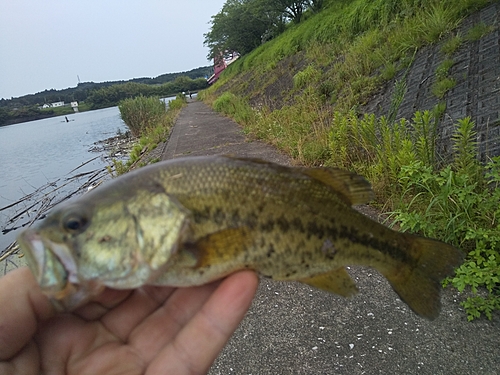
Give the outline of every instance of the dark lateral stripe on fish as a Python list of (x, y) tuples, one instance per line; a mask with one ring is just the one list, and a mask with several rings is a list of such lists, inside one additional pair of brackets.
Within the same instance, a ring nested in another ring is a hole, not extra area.
[[(364, 234), (360, 234), (358, 230), (343, 225), (338, 228), (334, 226), (324, 226), (314, 221), (310, 221), (305, 224), (299, 218), (287, 219), (283, 214), (276, 218), (269, 218), (259, 225), (257, 214), (251, 213), (241, 219), (240, 214), (237, 209), (232, 214), (226, 214), (223, 209), (216, 207), (205, 207), (200, 210), (196, 209), (192, 210), (195, 222), (198, 224), (205, 221), (212, 221), (219, 225), (226, 224), (229, 226), (239, 226), (243, 224), (251, 230), (258, 229), (265, 233), (269, 233), (277, 229), (282, 233), (287, 234), (291, 229), (305, 235), (309, 239), (313, 236), (321, 239), (325, 238), (333, 242), (347, 240), (365, 247), (375, 249), (395, 260), (412, 265), (417, 261), (404, 251), (401, 251), (400, 245), (394, 245), (393, 241), (386, 241), (377, 239), (376, 237)], [(334, 253), (325, 253), (328, 259), (334, 259)]]

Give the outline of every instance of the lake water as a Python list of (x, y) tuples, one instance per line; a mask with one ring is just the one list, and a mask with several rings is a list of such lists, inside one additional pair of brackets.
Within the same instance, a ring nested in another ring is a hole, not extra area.
[[(64, 180), (65, 176), (76, 167), (101, 154), (88, 151), (96, 142), (116, 135), (118, 131), (125, 132), (127, 128), (120, 117), (118, 107), (104, 109), (67, 115), (69, 122), (62, 116), (0, 127), (0, 154), (2, 159), (0, 163), (0, 209), (16, 201), (40, 187), (58, 179)], [(80, 168), (76, 173), (88, 172), (105, 167), (107, 163), (103, 156)], [(15, 239), (16, 231), (5, 234), (0, 234), (0, 252)], [(0, 211), (0, 226), (3, 230), (5, 221), (12, 217), (21, 207)], [(28, 206), (33, 203), (27, 202), (24, 207)]]

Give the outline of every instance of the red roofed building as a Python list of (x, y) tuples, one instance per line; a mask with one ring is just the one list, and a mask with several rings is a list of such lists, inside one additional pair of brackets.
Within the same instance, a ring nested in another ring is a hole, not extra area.
[(235, 52), (233, 52), (230, 56), (229, 58), (219, 57), (221, 58), (214, 58), (214, 74), (207, 79), (208, 84), (210, 85), (217, 81), (222, 71), (229, 65), (237, 59), (239, 58), (239, 54)]

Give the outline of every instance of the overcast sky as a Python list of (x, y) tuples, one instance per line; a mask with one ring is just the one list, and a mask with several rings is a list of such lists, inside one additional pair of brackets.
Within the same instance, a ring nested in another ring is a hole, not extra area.
[(211, 64), (207, 59), (208, 49), (203, 46), (203, 34), (209, 31), (211, 17), (220, 11), (225, 0), (36, 0), (0, 0), (0, 98), (17, 97), (53, 88), (60, 89), (76, 86), (80, 77), (81, 82), (124, 80), (141, 77), (153, 77), (166, 73), (186, 71)]

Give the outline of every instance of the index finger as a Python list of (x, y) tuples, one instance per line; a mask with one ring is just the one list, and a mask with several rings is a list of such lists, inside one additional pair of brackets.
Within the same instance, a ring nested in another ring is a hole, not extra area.
[(219, 286), (200, 310), (179, 333), (172, 344), (159, 353), (151, 364), (146, 373), (151, 374), (163, 373), (182, 374), (205, 373), (236, 329), (249, 308), (258, 286), (258, 277), (253, 271), (239, 271), (227, 277)]
[(54, 310), (47, 297), (43, 295), (39, 286), (28, 268), (25, 267), (12, 271), (0, 279), (0, 304), (1, 308), (0, 321), (0, 361), (8, 360), (18, 353), (30, 340), (37, 330), (38, 321), (47, 319), (55, 314)]

